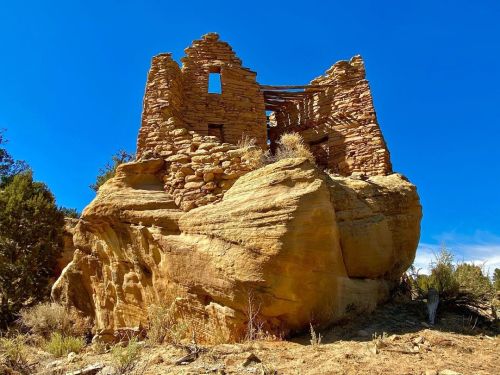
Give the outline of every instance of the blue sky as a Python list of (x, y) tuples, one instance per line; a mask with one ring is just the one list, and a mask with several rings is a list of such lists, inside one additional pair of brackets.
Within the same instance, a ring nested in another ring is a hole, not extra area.
[(47, 183), (61, 205), (82, 209), (95, 195), (87, 186), (94, 181), (96, 173), (119, 148), (134, 151), (140, 120), (143, 91), (151, 57), (157, 53), (171, 51), (178, 60), (189, 43), (206, 32), (215, 31), (231, 44), (246, 66), (258, 72), (258, 82), (266, 84), (302, 84), (321, 74), (336, 61), (360, 54), (364, 57), (380, 124), (391, 152), (394, 169), (406, 175), (418, 188), (424, 210), (421, 243), (418, 260), (423, 266), (443, 240), (462, 259), (479, 261), (487, 259), (490, 265), (500, 266), (500, 145), (500, 2), (496, 1), (265, 1), (170, 2), (164, 1), (1, 1), (0, 6), (0, 128), (6, 128), (10, 152), (17, 158), (26, 160), (34, 169), (36, 178)]

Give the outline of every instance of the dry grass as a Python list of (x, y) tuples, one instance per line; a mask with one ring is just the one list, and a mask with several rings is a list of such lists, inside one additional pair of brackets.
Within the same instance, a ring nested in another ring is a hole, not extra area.
[[(154, 345), (151, 341), (144, 344), (134, 339), (126, 346), (122, 343), (112, 348), (112, 353), (96, 354), (89, 350), (74, 361), (59, 361), (58, 368), (50, 367), (55, 360), (21, 340), (11, 349), (9, 357), (20, 363), (38, 363), (37, 367), (23, 373), (42, 373), (46, 372), (63, 373), (78, 370), (97, 363), (111, 366), (123, 373), (148, 375), (192, 373), (214, 373), (295, 374), (313, 375), (320, 374), (422, 374), (427, 372), (442, 373), (449, 369), (464, 374), (498, 374), (498, 357), (500, 353), (500, 338), (482, 328), (472, 320), (464, 323), (472, 326), (467, 335), (457, 331), (463, 324), (461, 314), (451, 313), (444, 316), (441, 322), (431, 329), (420, 323), (425, 315), (425, 303), (410, 302), (406, 304), (386, 304), (373, 313), (360, 316), (351, 322), (322, 331), (321, 345), (318, 350), (312, 350), (315, 342), (319, 342), (319, 336), (314, 326), (315, 333), (307, 332), (291, 341), (264, 341), (258, 340), (247, 343), (214, 346), (210, 348), (198, 348), (194, 345)], [(259, 359), (245, 367), (241, 366), (250, 355), (254, 355)], [(257, 312), (259, 304), (253, 301), (251, 311)], [(180, 364), (180, 359), (189, 357), (193, 353), (197, 354)], [(0, 374), (10, 374), (15, 372), (4, 372), (0, 363)], [(5, 350), (0, 349), (0, 358), (5, 355)], [(196, 327), (196, 331), (201, 336), (203, 331)]]
[(42, 303), (21, 311), (19, 321), (22, 327), (28, 329), (30, 333), (44, 337), (49, 338), (52, 333), (56, 332), (66, 336), (83, 336), (90, 328), (90, 323), (88, 319), (83, 318), (73, 311), (68, 310), (59, 304), (46, 302), (48, 303)]
[(266, 164), (267, 160), (267, 153), (263, 151), (260, 147), (256, 146), (256, 140), (245, 135), (237, 144), (238, 148), (242, 150), (241, 156), (242, 162), (244, 162), (250, 169), (254, 170), (262, 167)]
[(310, 325), (310, 333), (311, 337), (310, 341), (311, 345), (315, 350), (319, 349), (319, 348), (321, 344), (322, 338), (321, 334), (317, 334), (315, 331), (313, 326), (311, 322)]
[(315, 164), (315, 158), (301, 136), (297, 133), (286, 133), (280, 136), (278, 143), (278, 148), (273, 156), (270, 151), (264, 152), (260, 147), (256, 146), (256, 142), (255, 139), (245, 136), (236, 144), (241, 151), (241, 159), (250, 169), (254, 170), (283, 159), (292, 158), (307, 158), (311, 163)]
[(186, 299), (176, 298), (172, 302), (151, 307), (148, 312), (149, 325), (147, 331), (148, 340), (154, 344), (171, 344), (177, 346), (181, 346), (195, 338), (198, 342), (208, 345), (216, 345), (231, 342), (230, 334), (226, 327), (214, 317), (208, 317), (203, 309), (195, 303)]
[(308, 159), (311, 163), (315, 164), (315, 160), (314, 156), (309, 149), (305, 144), (303, 138), (297, 133), (286, 133), (280, 136), (278, 143), (278, 147), (276, 151), (275, 158), (276, 161), (288, 158), (297, 158), (302, 157)]

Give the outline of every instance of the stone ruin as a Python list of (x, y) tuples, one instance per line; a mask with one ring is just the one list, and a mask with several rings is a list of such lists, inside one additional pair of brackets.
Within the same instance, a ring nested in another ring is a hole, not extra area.
[[(110, 340), (118, 338), (122, 330), (137, 326), (148, 327), (150, 307), (167, 305), (197, 327), (200, 336), (213, 337), (214, 332), (201, 333), (216, 326), (228, 341), (249, 337), (249, 320), (267, 332), (284, 336), (309, 328), (310, 323), (323, 327), (349, 315), (370, 312), (380, 302), (386, 300), (402, 274), (413, 261), (419, 238), (422, 213), (416, 188), (404, 176), (392, 172), (389, 154), (377, 121), (362, 59), (358, 56), (335, 64), (325, 74), (306, 85), (274, 86), (257, 84), (255, 73), (243, 67), (229, 45), (210, 32), (187, 49), (180, 68), (168, 53), (154, 56), (146, 85), (142, 121), (137, 144), (137, 160), (119, 166), (114, 177), (101, 186), (95, 199), (85, 208), (79, 221), (72, 227), (74, 250), (73, 258), (54, 285), (52, 295), (55, 300), (93, 319), (96, 338)], [(264, 165), (256, 165), (249, 150), (274, 152), (281, 133), (298, 132), (309, 146), (316, 160), (315, 165), (303, 157), (289, 157)], [(209, 80), (219, 77), (221, 90), (212, 93)], [(250, 300), (255, 305), (249, 318)]]
[[(186, 211), (205, 204), (219, 201), (236, 179), (251, 170), (248, 164), (242, 162), (237, 150), (238, 142), (251, 138), (259, 148), (275, 151), (280, 136), (284, 133), (294, 132), (300, 134), (316, 158), (317, 165), (343, 177), (357, 172), (368, 176), (392, 174), (389, 152), (378, 124), (362, 58), (356, 55), (349, 61), (336, 62), (324, 75), (314, 79), (309, 85), (279, 86), (260, 85), (256, 80), (256, 73), (244, 67), (228, 43), (219, 40), (218, 34), (209, 32), (186, 49), (181, 68), (168, 52), (154, 57), (148, 77), (144, 100), (142, 122), (137, 145), (137, 159), (162, 158), (171, 164), (171, 172), (165, 179), (165, 189), (174, 196), (179, 207)], [(209, 77), (220, 81), (220, 92), (209, 92)]]

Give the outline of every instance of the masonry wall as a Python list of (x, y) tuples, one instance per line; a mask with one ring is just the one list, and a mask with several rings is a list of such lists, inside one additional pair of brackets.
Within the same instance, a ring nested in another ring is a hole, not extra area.
[(273, 149), (277, 140), (282, 133), (295, 131), (300, 133), (315, 155), (319, 165), (325, 167), (338, 174), (348, 176), (354, 172), (358, 172), (370, 175), (384, 175), (392, 172), (389, 152), (377, 121), (369, 86), (365, 76), (365, 69), (363, 61), (360, 56), (355, 56), (349, 61), (340, 61), (333, 65), (325, 74), (311, 81), (311, 85), (328, 85), (328, 87), (315, 94), (309, 99), (305, 99), (289, 105), (281, 111), (276, 112), (272, 119), (275, 125), (270, 132), (271, 144)]
[[(161, 54), (153, 58), (147, 81), (143, 105), (142, 122), (137, 141), (137, 159), (162, 158), (167, 162), (163, 177), (165, 191), (170, 193), (179, 207), (186, 211), (210, 203), (219, 201), (237, 179), (254, 168), (254, 161), (245, 157), (252, 148), (267, 147), (267, 138), (264, 99), (255, 80), (255, 73), (241, 67), (241, 62), (226, 43), (218, 42), (218, 36), (208, 33), (201, 41), (195, 41), (192, 46), (186, 50), (187, 55), (182, 68), (172, 59), (171, 54)], [(208, 74), (215, 65), (221, 69), (222, 81), (222, 95), (208, 94)], [(210, 123), (223, 124), (223, 138), (208, 135), (208, 127)], [(245, 135), (258, 141), (256, 146), (240, 148), (237, 144)]]
[(185, 124), (182, 118), (183, 96), (182, 78), (181, 70), (176, 62), (172, 59), (171, 54), (165, 53), (154, 57), (148, 75), (143, 104), (142, 122), (138, 137), (137, 146), (137, 158), (167, 157), (174, 154), (176, 150), (174, 145), (176, 134), (173, 130), (185, 128)]
[[(194, 131), (201, 135), (209, 135), (209, 125), (217, 125), (222, 126), (223, 141), (235, 144), (243, 137), (247, 136), (256, 140), (257, 144), (264, 148), (267, 140), (265, 107), (264, 98), (259, 85), (256, 81), (256, 73), (242, 66), (241, 61), (226, 42), (220, 41), (217, 34), (211, 33), (204, 36), (202, 40), (194, 41), (191, 47), (185, 50), (186, 55), (182, 60), (183, 65), (182, 69), (184, 96), (183, 118), (189, 129)], [(208, 93), (208, 80), (210, 72), (214, 73), (219, 72), (222, 86), (222, 94)]]
[[(219, 41), (217, 34), (207, 34), (186, 50), (182, 68), (173, 60), (171, 54), (161, 54), (153, 58), (147, 81), (144, 99), (142, 121), (137, 143), (137, 159), (163, 158), (167, 163), (162, 176), (165, 190), (172, 195), (177, 205), (185, 211), (221, 200), (224, 194), (238, 178), (256, 167), (255, 160), (251, 160), (252, 148), (267, 148), (266, 116), (264, 99), (254, 73), (241, 66), (241, 62), (226, 43)], [(282, 111), (276, 112), (272, 120), (275, 125), (270, 132), (272, 147), (283, 132), (298, 131), (310, 145), (319, 163), (340, 174), (347, 175), (356, 172), (371, 174), (386, 174), (391, 172), (389, 154), (377, 123), (370, 92), (361, 58), (355, 57), (349, 62), (338, 62), (325, 75), (312, 81), (312, 85), (333, 85), (307, 99), (290, 105)], [(222, 94), (208, 94), (208, 74), (214, 71), (221, 71)], [(257, 146), (240, 147), (237, 142), (246, 136), (256, 140)], [(222, 133), (217, 135), (209, 134), (209, 124), (222, 125)]]

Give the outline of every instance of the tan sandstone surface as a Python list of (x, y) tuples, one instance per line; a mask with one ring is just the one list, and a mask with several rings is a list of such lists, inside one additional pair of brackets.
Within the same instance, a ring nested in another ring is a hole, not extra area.
[(163, 160), (151, 160), (121, 165), (115, 176), (100, 189), (96, 198), (85, 210), (75, 230), (74, 242), (77, 249), (73, 260), (66, 268), (54, 287), (53, 297), (94, 317), (97, 331), (110, 332), (122, 327), (147, 326), (147, 307), (164, 302), (175, 296), (196, 305), (198, 313), (223, 325), (234, 339), (243, 336), (248, 322), (249, 295), (258, 307), (260, 320), (268, 330), (282, 334), (303, 329), (311, 323), (328, 324), (350, 312), (370, 310), (387, 297), (393, 281), (411, 264), (418, 241), (421, 210), (415, 187), (398, 174), (360, 179), (326, 175), (303, 158), (281, 160), (240, 177), (220, 202), (184, 212), (176, 207), (171, 196), (162, 189), (161, 177), (165, 167)]

